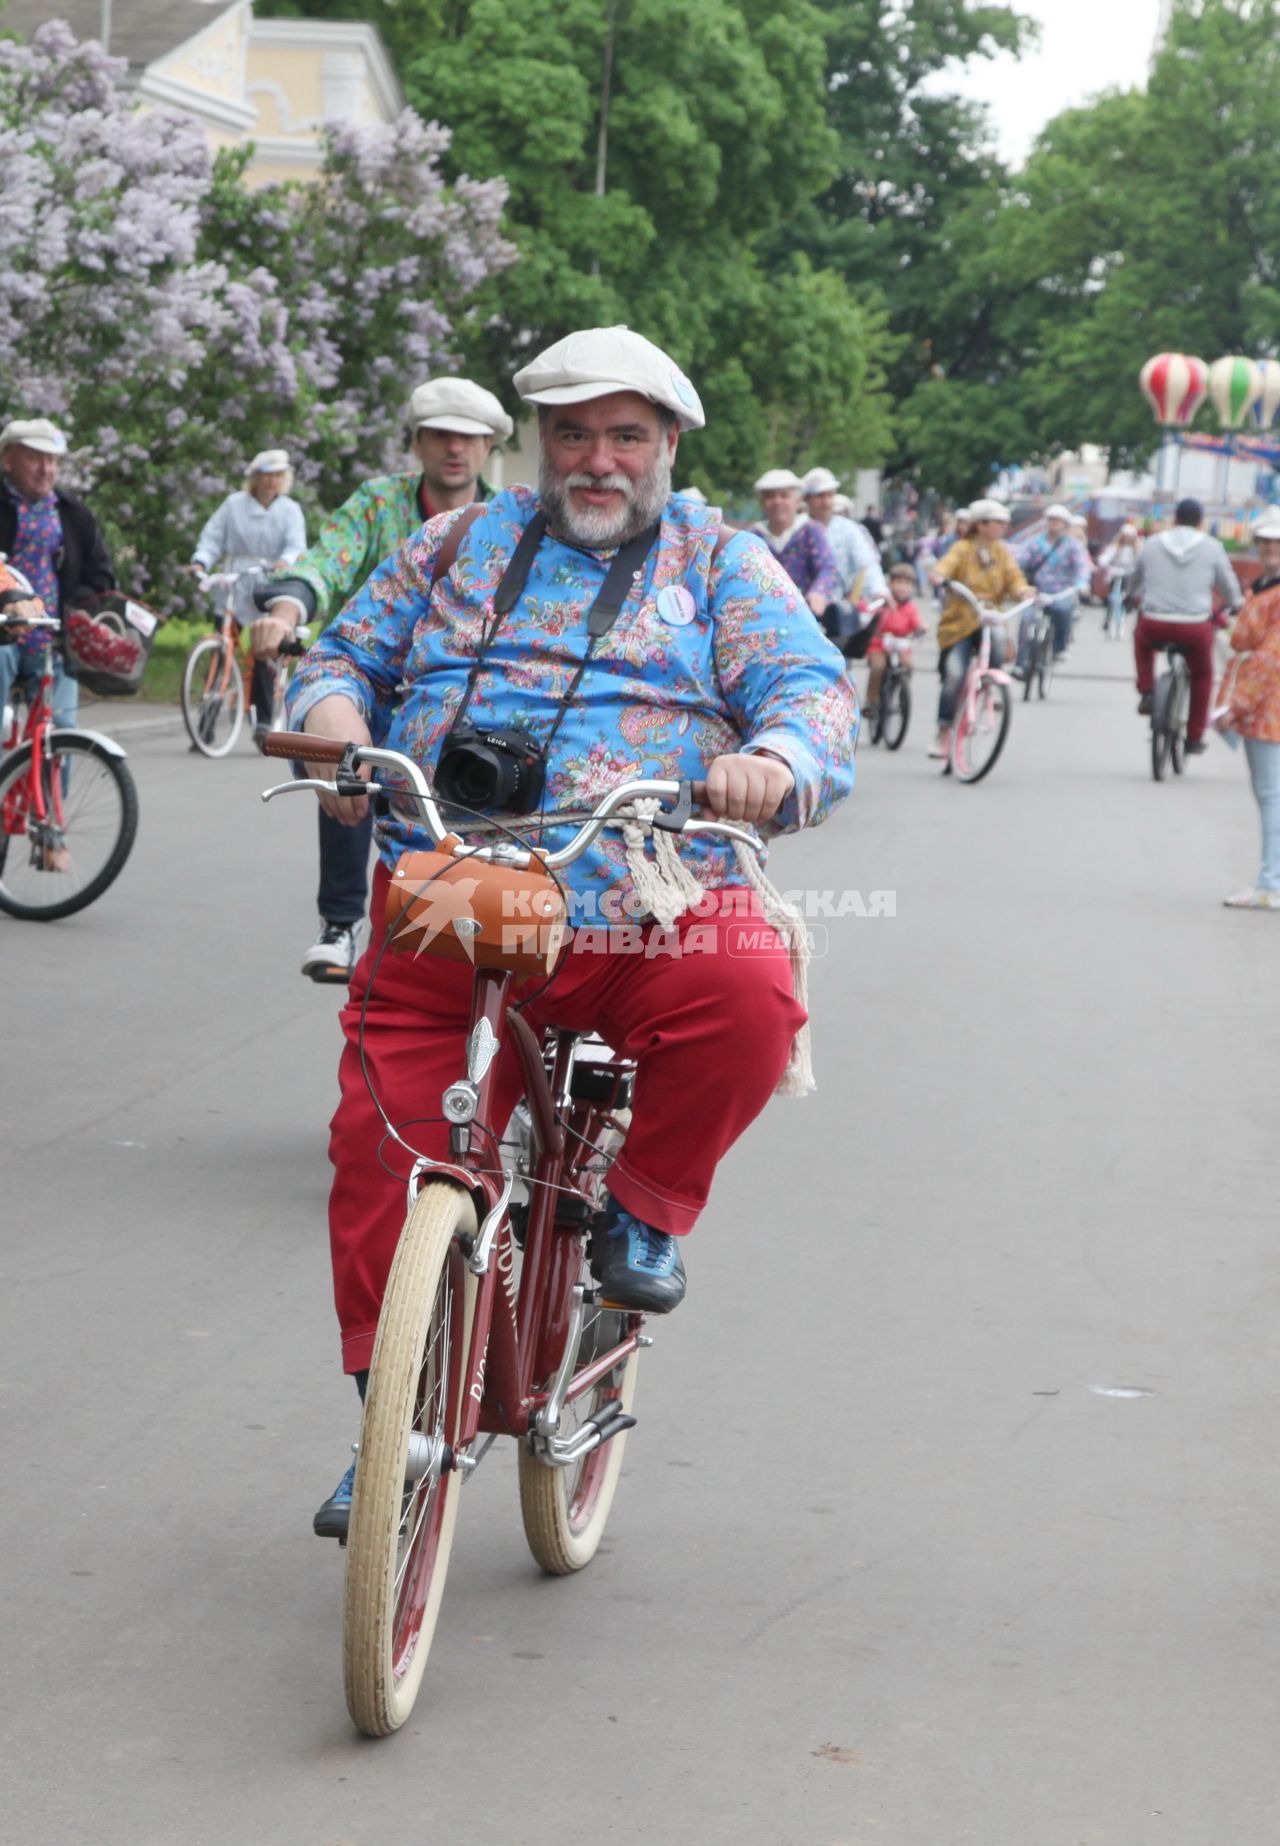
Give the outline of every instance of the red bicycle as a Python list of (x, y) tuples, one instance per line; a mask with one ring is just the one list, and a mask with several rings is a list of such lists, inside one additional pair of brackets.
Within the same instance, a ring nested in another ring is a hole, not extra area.
[[(640, 1349), (650, 1344), (640, 1314), (610, 1308), (600, 1299), (588, 1265), (588, 1239), (607, 1171), (627, 1132), (633, 1065), (597, 1041), (552, 1028), (540, 1039), (511, 1002), (513, 980), (554, 969), (565, 930), (565, 900), (554, 874), (579, 856), (606, 827), (632, 823), (641, 803), (651, 825), (670, 833), (716, 833), (759, 853), (760, 842), (732, 824), (691, 819), (692, 786), (663, 780), (634, 780), (609, 793), (562, 851), (542, 854), (508, 835), (491, 846), (467, 846), (447, 831), (421, 769), (398, 752), (276, 732), (263, 741), (265, 755), (338, 765), (334, 784), (299, 778), (263, 796), (309, 787), (413, 801), (440, 851), (404, 854), (390, 883), (388, 944), (474, 962), (473, 993), (463, 1072), (442, 1092), (441, 1109), (451, 1137), (447, 1162), (422, 1156), (387, 1122), (388, 1131), (414, 1156), (406, 1219), (388, 1282), (368, 1378), (347, 1543), (343, 1641), (346, 1699), (354, 1723), (366, 1735), (386, 1735), (405, 1723), (421, 1684), (441, 1599), (462, 1485), (499, 1434), (516, 1436), (523, 1529), (534, 1558), (550, 1574), (577, 1572), (595, 1556), (612, 1506), (632, 1414)], [(490, 1117), (492, 1071), (500, 1050), (513, 1043), (523, 1080), (511, 1141)], [(438, 888), (465, 873), (468, 900), (457, 916)], [(394, 775), (394, 789), (357, 779), (362, 764)]]
[[(0, 737), (0, 909), (26, 920), (54, 920), (77, 912), (96, 900), (115, 880), (129, 856), (137, 830), (138, 796), (120, 744), (97, 732), (76, 727), (55, 727), (52, 717), (53, 649), (57, 642), (52, 631), (40, 661), (40, 675), (23, 723), (17, 701), (4, 711)], [(47, 616), (0, 615), (0, 631), (58, 629), (57, 621)]]

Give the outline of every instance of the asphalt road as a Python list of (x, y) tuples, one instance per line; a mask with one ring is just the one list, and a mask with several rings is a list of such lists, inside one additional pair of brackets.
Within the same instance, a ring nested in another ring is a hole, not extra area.
[(728, 1160), (689, 1252), (690, 1298), (649, 1352), (607, 1550), (576, 1580), (542, 1579), (524, 1549), (509, 1444), (468, 1485), (428, 1684), (407, 1729), (378, 1745), (354, 1737), (343, 1707), (339, 1661), (340, 1555), (309, 1532), (356, 1431), (354, 1391), (339, 1375), (326, 1260), (324, 1128), (334, 1095), (336, 997), (295, 972), (313, 926), (314, 821), (300, 799), (263, 810), (254, 797), (274, 771), (247, 752), (221, 765), (191, 758), (174, 728), (129, 733), (143, 820), (130, 866), (95, 909), (55, 926), (0, 924), (5, 979), (3, 1333), (2, 1840), (16, 1846), (574, 1846), (591, 1841), (800, 1846), (1274, 1846), (1280, 1826), (1275, 1754), (1280, 1566), (1276, 1096), (1280, 922), (1218, 905), (1256, 870), (1256, 821), (1241, 762), (1218, 743), (1179, 783), (1152, 785), (1122, 655), (1095, 637), (1096, 615), (1046, 707), (1017, 707), (1006, 759), (981, 787), (952, 786), (926, 761), (924, 712), (898, 757), (863, 751), (860, 789), (831, 825), (775, 853), (781, 883), (816, 890), (894, 891), (897, 914), (835, 921), (813, 979), (819, 1094), (774, 1105)]

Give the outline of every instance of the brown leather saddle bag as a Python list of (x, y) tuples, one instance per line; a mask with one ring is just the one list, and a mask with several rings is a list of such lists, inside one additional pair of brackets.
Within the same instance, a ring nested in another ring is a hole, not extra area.
[(388, 884), (385, 917), (392, 952), (433, 955), (479, 967), (504, 969), (521, 976), (547, 976), (553, 968), (567, 934), (567, 910), (562, 892), (536, 856), (526, 869), (496, 864), (452, 852), (457, 836), (449, 835), (438, 850), (405, 852), (400, 858)]

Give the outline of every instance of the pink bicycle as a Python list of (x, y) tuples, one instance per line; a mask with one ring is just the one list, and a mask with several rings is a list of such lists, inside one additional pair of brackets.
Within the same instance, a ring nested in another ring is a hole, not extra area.
[(1011, 676), (991, 664), (991, 632), (994, 627), (1017, 621), (1037, 603), (1034, 595), (1003, 610), (981, 604), (965, 586), (953, 579), (945, 586), (971, 605), (982, 622), (979, 649), (971, 656), (956, 702), (950, 733), (945, 774), (953, 774), (960, 782), (975, 783), (990, 773), (1002, 752), (1012, 720)]

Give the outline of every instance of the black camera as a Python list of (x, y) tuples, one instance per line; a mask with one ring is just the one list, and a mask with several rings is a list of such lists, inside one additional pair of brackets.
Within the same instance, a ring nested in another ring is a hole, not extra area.
[(541, 804), (545, 782), (546, 748), (520, 729), (481, 729), (465, 723), (451, 731), (442, 743), (434, 779), (435, 791), (444, 801), (480, 812), (531, 813)]

